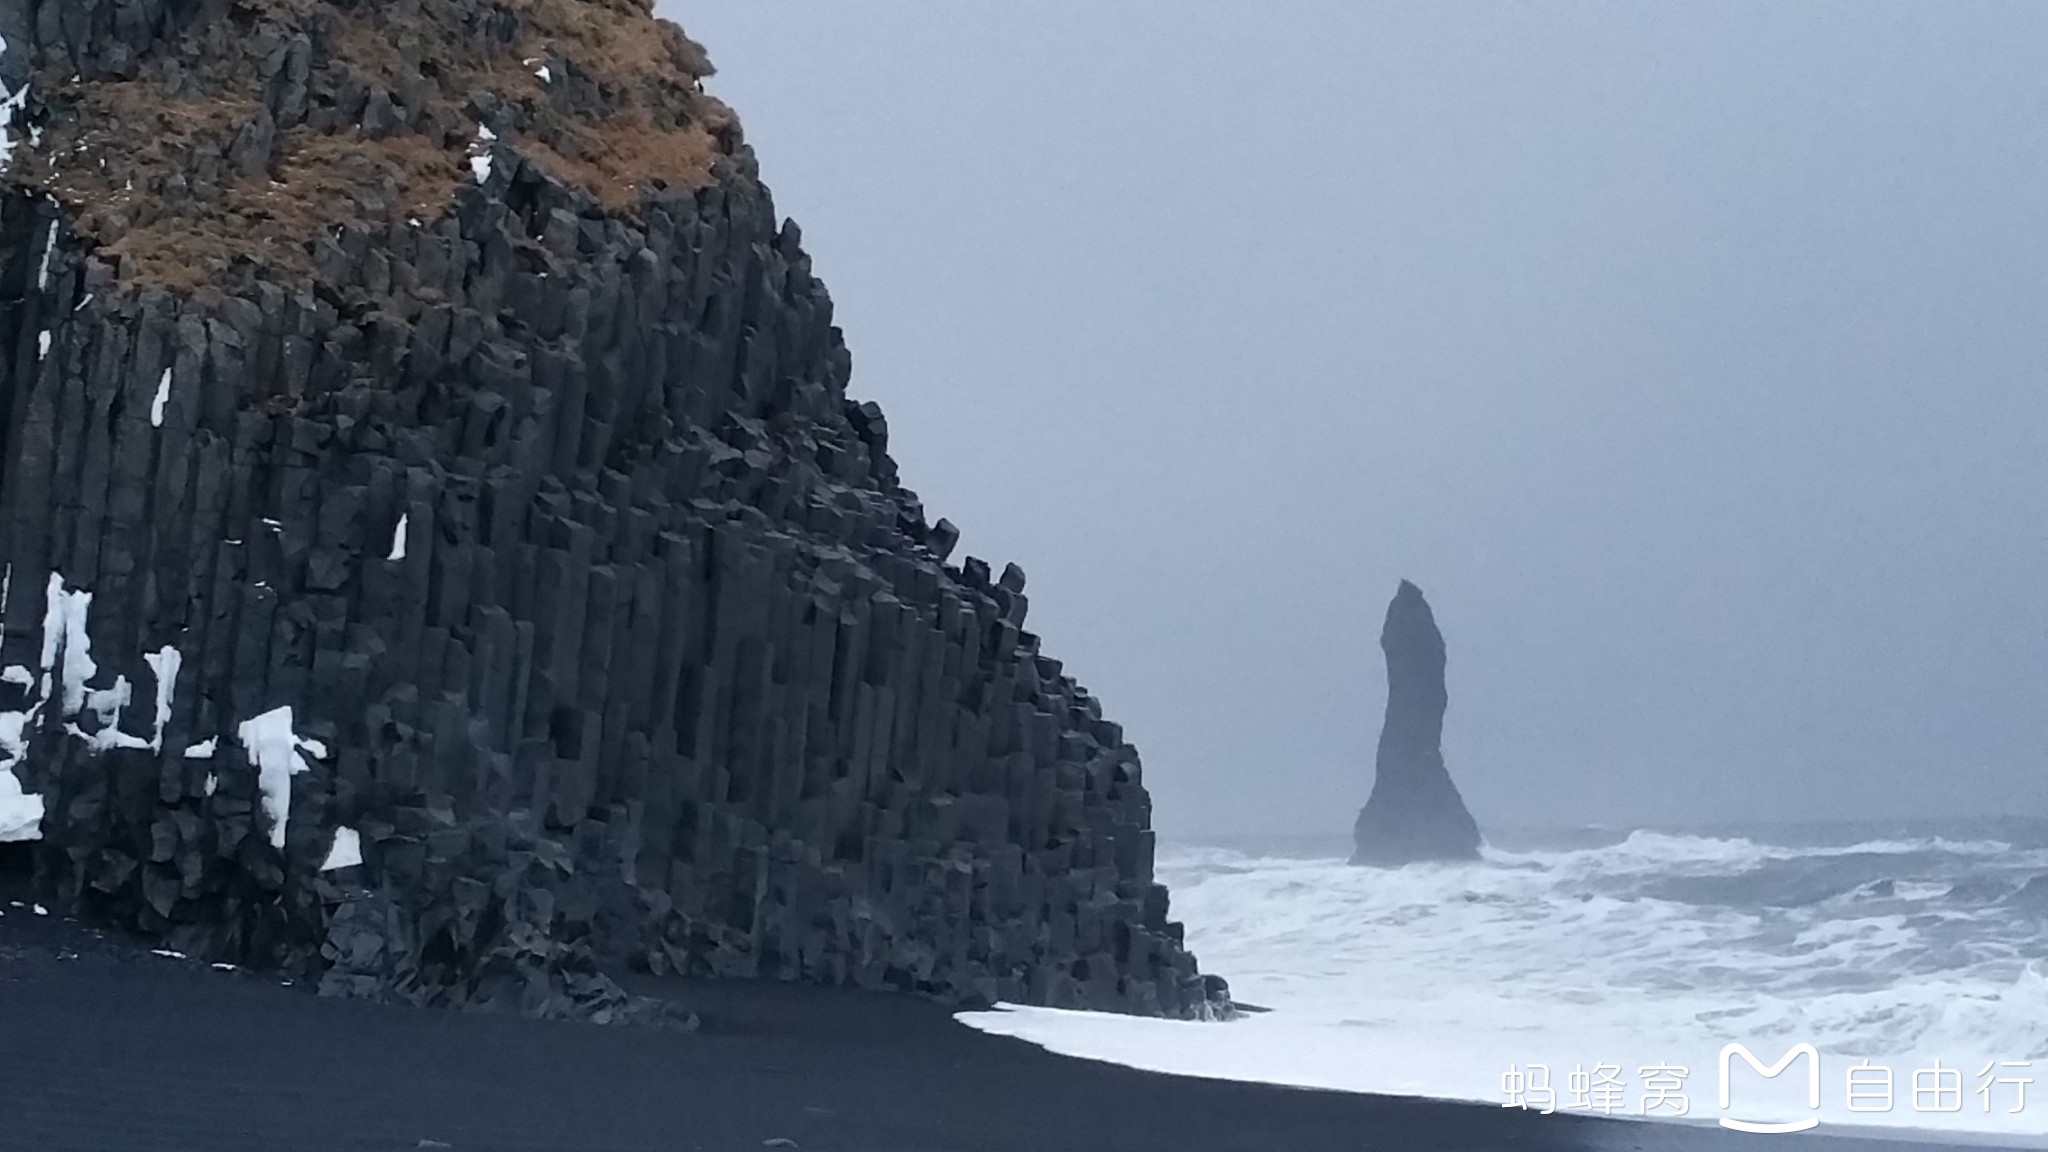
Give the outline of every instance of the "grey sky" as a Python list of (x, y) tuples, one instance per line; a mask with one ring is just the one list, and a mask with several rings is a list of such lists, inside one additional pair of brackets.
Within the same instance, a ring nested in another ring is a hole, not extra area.
[(1424, 587), (1450, 645), (1446, 759), (1482, 825), (1520, 820), (1605, 822), (2048, 812), (2048, 69), (2048, 7), (1945, 4), (1445, 5), (1332, 2), (662, 3), (721, 69), (709, 86), (738, 109), (783, 212), (798, 219), (855, 352), (855, 394), (884, 404), (905, 481), (964, 530), (963, 551), (1027, 568), (1034, 627), (1141, 747), (1164, 833), (1344, 831), (1366, 795), (1385, 688), (1377, 627), (1400, 577)]

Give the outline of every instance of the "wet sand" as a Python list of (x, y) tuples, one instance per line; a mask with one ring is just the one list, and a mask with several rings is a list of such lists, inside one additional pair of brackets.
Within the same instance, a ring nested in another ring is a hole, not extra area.
[(423, 1149), (720, 1152), (771, 1148), (837, 1152), (1223, 1152), (1566, 1150), (1720, 1152), (1786, 1139), (1803, 1152), (1901, 1152), (1930, 1146), (1824, 1137), (1748, 1137), (1716, 1129), (1524, 1113), (1491, 1107), (1161, 1076), (1063, 1056), (959, 1026), (944, 1008), (914, 998), (760, 982), (642, 981), (697, 1008), (704, 1026), (693, 1034), (323, 1000), (269, 977), (172, 959), (0, 899), (0, 1149), (16, 1152), (368, 1152)]

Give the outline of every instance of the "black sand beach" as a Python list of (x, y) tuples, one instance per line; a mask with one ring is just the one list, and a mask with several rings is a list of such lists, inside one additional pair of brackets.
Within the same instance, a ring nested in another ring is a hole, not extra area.
[[(664, 981), (654, 985), (696, 1006), (704, 1025), (695, 1035), (324, 1000), (271, 978), (153, 954), (63, 920), (0, 900), (0, 1147), (11, 1152), (379, 1152), (428, 1148), (596, 1152), (718, 1152), (789, 1147), (822, 1152), (1016, 1152), (1095, 1148), (1118, 1152), (1640, 1149), (1652, 1152), (1716, 1152), (1767, 1140), (1707, 1129), (1527, 1114), (1494, 1108), (1169, 1077), (1059, 1056), (954, 1024), (945, 1008), (913, 998), (759, 982)], [(1803, 1134), (1797, 1148), (1907, 1152), (1922, 1145), (1857, 1142)]]

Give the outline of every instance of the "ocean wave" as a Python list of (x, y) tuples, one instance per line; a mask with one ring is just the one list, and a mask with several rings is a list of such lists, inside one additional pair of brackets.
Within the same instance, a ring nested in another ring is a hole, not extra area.
[[(1722, 1044), (1812, 1044), (1840, 1068), (1860, 1058), (1897, 1063), (2048, 1059), (2048, 914), (2017, 905), (2013, 896), (2031, 876), (2048, 872), (2048, 855), (1990, 839), (1928, 835), (1810, 846), (1639, 829), (1599, 847), (1486, 851), (1480, 861), (1385, 870), (1199, 846), (1163, 848), (1158, 869), (1204, 969), (1226, 974), (1238, 996), (1273, 1010), (1241, 1025), (1192, 1031), (1034, 1011), (983, 1013), (969, 1022), (1066, 1051), (1160, 1070), (1346, 1089), (1488, 1099), (1509, 1062), (1684, 1062), (1708, 1070)], [(2048, 1100), (2015, 1117), (1978, 1110), (1938, 1118), (1953, 1131), (2048, 1132)], [(1847, 1116), (1859, 1123), (1931, 1123), (1910, 1111), (1894, 1117)]]

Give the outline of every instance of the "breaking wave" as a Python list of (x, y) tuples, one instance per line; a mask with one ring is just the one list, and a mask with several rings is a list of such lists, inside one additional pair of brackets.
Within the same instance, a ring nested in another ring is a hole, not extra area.
[[(1307, 858), (1201, 846), (1162, 850), (1159, 871), (1205, 970), (1226, 974), (1237, 998), (1271, 1010), (1222, 1027), (1020, 1008), (961, 1015), (968, 1023), (1068, 1052), (1167, 1072), (1503, 1103), (1503, 1072), (1538, 1062), (1551, 1069), (1561, 1103), (1570, 1069), (1619, 1064), (1631, 1086), (1624, 1110), (1640, 1108), (1639, 1068), (1661, 1064), (1687, 1067), (1691, 1120), (1719, 1118), (1717, 1060), (1723, 1044), (1741, 1043), (1769, 1063), (1800, 1042), (1821, 1053), (1823, 1104), (1812, 1112), (1791, 1077), (1731, 1083), (1749, 1093), (1726, 1113), (1919, 1128), (1940, 1133), (2048, 1134), (2048, 837), (1890, 836), (1806, 844), (1637, 830), (1599, 845), (1488, 851), (1480, 863), (1356, 869), (1336, 858)], [(1897, 1088), (1891, 1112), (1847, 1109), (1846, 1069), (1863, 1060), (1893, 1069)], [(1930, 1112), (1912, 1106), (1912, 1074), (1937, 1062), (1960, 1073), (1960, 1111)]]

